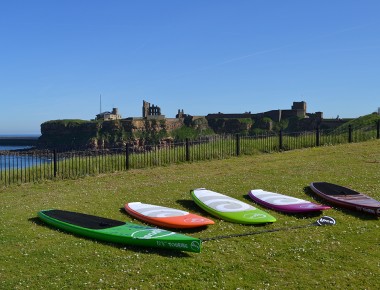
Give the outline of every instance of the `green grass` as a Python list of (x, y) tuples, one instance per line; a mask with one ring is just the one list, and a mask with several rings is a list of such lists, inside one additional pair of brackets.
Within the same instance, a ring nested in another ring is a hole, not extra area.
[[(350, 187), (380, 200), (380, 140), (365, 142), (289, 151), (281, 153), (263, 154), (210, 161), (197, 162), (93, 176), (74, 180), (60, 180), (9, 186), (0, 189), (0, 289), (7, 289), (79, 289), (211, 289), (378, 289), (378, 280), (380, 269), (380, 224), (378, 219), (367, 214), (334, 208), (324, 213), (337, 219), (337, 225), (333, 227), (314, 227), (205, 242), (200, 254), (110, 244), (74, 236), (48, 227), (37, 220), (37, 211), (44, 209), (55, 208), (82, 212), (142, 224), (120, 210), (126, 202), (139, 201), (183, 209), (209, 217), (190, 200), (189, 189), (205, 187), (251, 203), (246, 198), (249, 189), (260, 188), (310, 200), (316, 199), (307, 187), (311, 181), (328, 181)], [(244, 226), (214, 219), (217, 224), (195, 231), (180, 231), (191, 236), (202, 238), (310, 224), (322, 215), (287, 215), (268, 210), (278, 221), (274, 224), (262, 226)]]
[(365, 115), (355, 119), (348, 121), (336, 129), (339, 130), (343, 130), (347, 131), (349, 126), (352, 126), (352, 128), (359, 128), (364, 129), (362, 128), (367, 128), (367, 130), (372, 128), (376, 128), (376, 124), (380, 119), (380, 115), (376, 113), (372, 113), (372, 114)]

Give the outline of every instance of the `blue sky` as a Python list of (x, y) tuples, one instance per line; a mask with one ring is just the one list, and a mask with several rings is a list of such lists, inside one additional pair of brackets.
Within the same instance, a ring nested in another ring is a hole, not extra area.
[(277, 0), (219, 1), (142, 0), (136, 1), (58, 0), (0, 1), (0, 98), (1, 102), (0, 134), (40, 133), (40, 123), (57, 119), (93, 119), (100, 110), (99, 99), (102, 95), (102, 111), (108, 111), (117, 106), (123, 117), (141, 116), (143, 99), (161, 107), (162, 114), (173, 118), (179, 108), (192, 115), (204, 115), (217, 112), (231, 113), (260, 112), (276, 109), (289, 109), (294, 101), (306, 101), (308, 112), (323, 111), (325, 118), (346, 117), (357, 117), (376, 111), (380, 104), (380, 1), (323, 0), (315, 1)]

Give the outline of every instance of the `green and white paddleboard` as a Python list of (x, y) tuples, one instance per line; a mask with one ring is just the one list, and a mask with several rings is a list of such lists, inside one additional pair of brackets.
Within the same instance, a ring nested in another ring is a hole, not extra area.
[(38, 217), (45, 222), (57, 228), (79, 235), (99, 240), (130, 245), (161, 248), (184, 251), (197, 252), (201, 252), (201, 240), (192, 237), (166, 230), (144, 226), (96, 216), (80, 213), (53, 209), (55, 210), (45, 210), (38, 212)]
[(192, 197), (196, 204), (209, 213), (221, 219), (232, 222), (244, 224), (255, 224), (275, 222), (276, 218), (265, 212), (251, 205), (231, 197), (203, 188), (200, 188), (189, 191)]

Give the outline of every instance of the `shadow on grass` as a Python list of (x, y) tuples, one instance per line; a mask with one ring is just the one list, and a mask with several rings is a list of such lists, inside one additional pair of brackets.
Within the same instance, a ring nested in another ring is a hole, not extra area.
[(205, 211), (201, 208), (192, 200), (177, 200), (176, 202), (188, 210), (193, 213), (205, 215), (209, 215), (209, 213)]
[[(239, 224), (239, 226), (244, 226), (251, 229), (256, 230), (242, 233), (224, 233), (221, 235), (210, 237), (200, 238), (204, 242), (229, 238), (236, 238), (246, 236), (255, 235), (280, 231), (285, 231), (290, 230), (312, 226), (317, 224), (314, 221), (313, 223), (290, 227), (280, 227), (271, 226), (276, 223), (247, 224)], [(304, 213), (280, 213), (276, 211), (269, 209), (264, 209), (264, 211), (272, 211), (277, 214), (281, 214), (294, 217), (297, 219), (303, 220), (306, 218), (310, 218), (310, 219), (318, 217), (321, 215), (321, 211)], [(197, 206), (192, 200), (178, 200), (177, 202), (190, 211), (203, 211), (199, 213), (201, 214), (210, 215), (205, 211)], [(248, 204), (256, 203), (247, 195), (243, 195), (242, 198), (246, 200)]]
[(171, 249), (164, 249), (149, 247), (142, 247), (125, 244), (120, 244), (108, 242), (100, 240), (93, 239), (85, 236), (80, 235), (70, 232), (59, 229), (46, 223), (42, 221), (37, 217), (27, 219), (31, 222), (39, 226), (49, 228), (65, 234), (77, 237), (83, 239), (96, 242), (96, 243), (105, 245), (110, 246), (121, 249), (131, 251), (142, 254), (153, 254), (165, 257), (178, 257), (180, 258), (191, 257), (190, 253), (175, 250)]
[(362, 220), (377, 220), (380, 219), (376, 216), (372, 214), (360, 211), (356, 211), (354, 210), (341, 207), (338, 207), (337, 205), (325, 200), (313, 192), (313, 190), (308, 186), (303, 188), (304, 192), (304, 193), (314, 199), (316, 202), (330, 206), (334, 210), (353, 216), (354, 216)]

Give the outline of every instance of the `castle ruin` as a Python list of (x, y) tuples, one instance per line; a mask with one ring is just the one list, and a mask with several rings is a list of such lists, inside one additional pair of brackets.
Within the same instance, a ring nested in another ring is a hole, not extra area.
[(270, 131), (274, 122), (278, 123), (285, 119), (296, 118), (302, 120), (303, 127), (308, 128), (314, 127), (321, 124), (323, 117), (323, 112), (309, 113), (307, 111), (307, 104), (303, 101), (293, 103), (290, 109), (282, 109), (274, 110), (258, 113), (244, 112), (246, 113), (229, 113), (225, 114), (220, 112), (215, 114), (209, 114), (206, 116), (192, 116), (184, 113), (183, 109), (178, 111), (175, 118), (167, 118), (163, 115), (159, 106), (151, 104), (143, 99), (142, 113), (142, 117), (135, 117), (121, 118), (117, 108), (113, 108), (112, 112), (105, 112), (97, 115), (95, 119), (104, 121), (113, 120), (121, 120), (121, 123), (127, 132), (142, 132), (148, 130), (148, 127), (154, 127), (156, 131), (165, 130), (168, 132), (179, 128), (186, 124), (200, 124), (204, 127), (211, 122), (215, 123), (216, 119), (251, 119), (257, 124), (265, 118), (269, 118), (271, 121), (266, 129)]
[(294, 102), (290, 109), (281, 109), (268, 111), (260, 113), (253, 114), (250, 112), (246, 113), (228, 114), (219, 113), (213, 114), (209, 114), (205, 117), (208, 119), (225, 118), (231, 118), (242, 119), (246, 118), (257, 119), (261, 119), (266, 117), (271, 119), (276, 122), (280, 122), (281, 120), (293, 117), (306, 118), (318, 118), (323, 119), (323, 112), (309, 113), (306, 112), (307, 106), (306, 102), (302, 101), (300, 102)]
[(150, 119), (154, 118), (155, 119), (163, 119), (166, 117), (163, 115), (161, 115), (161, 108), (152, 104), (152, 105), (148, 102), (144, 100), (143, 99), (142, 116), (143, 118)]

